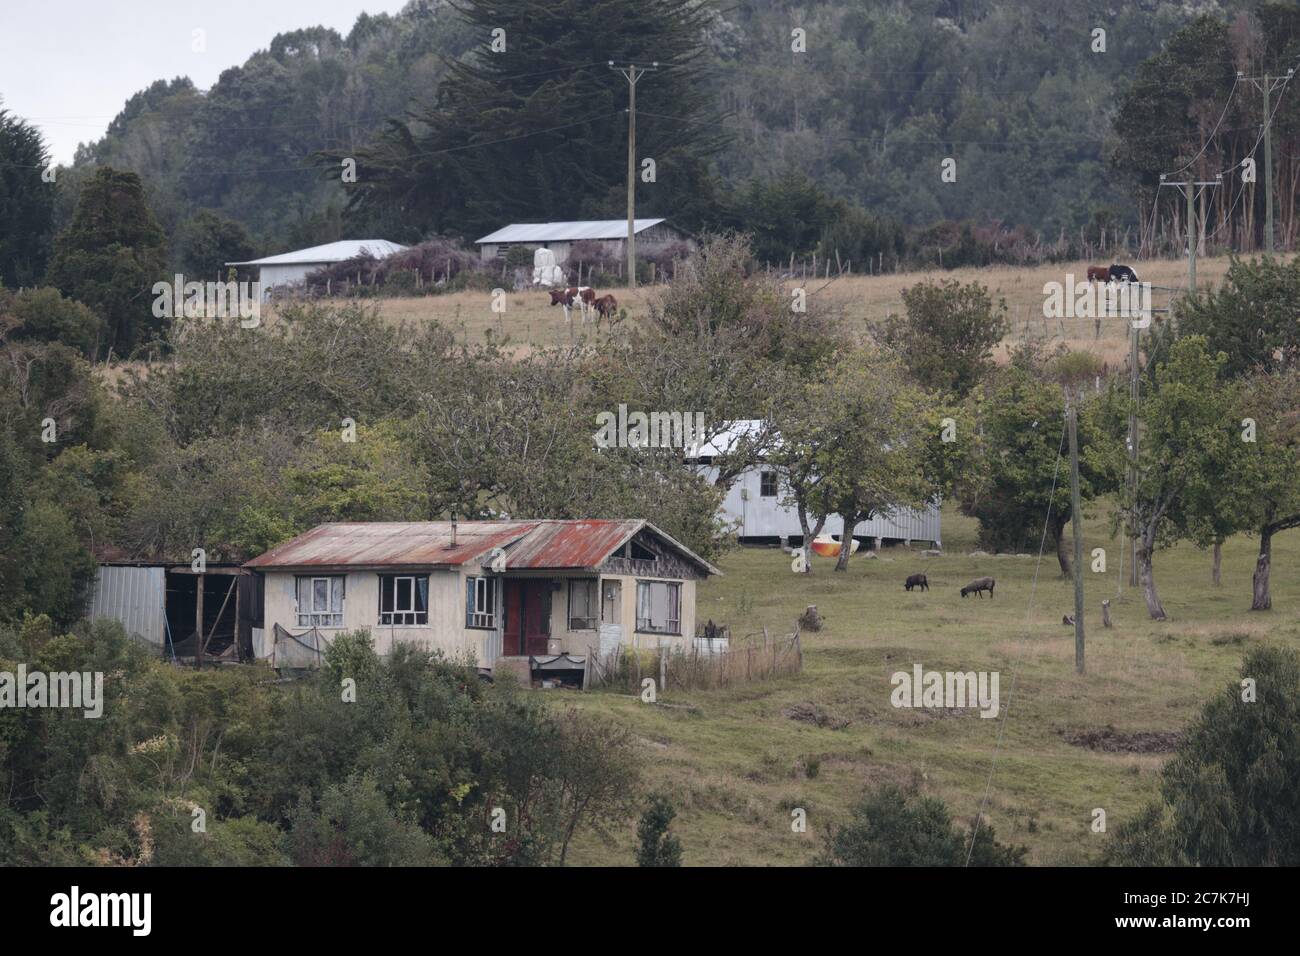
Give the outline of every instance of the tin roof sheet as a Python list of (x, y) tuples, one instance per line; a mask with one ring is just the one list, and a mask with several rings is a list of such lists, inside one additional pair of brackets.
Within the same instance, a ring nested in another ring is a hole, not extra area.
[[(627, 219), (510, 224), (477, 240), (476, 244), (493, 243), (598, 240), (613, 240), (627, 237)], [(662, 222), (666, 222), (665, 218), (634, 219), (637, 234)]]

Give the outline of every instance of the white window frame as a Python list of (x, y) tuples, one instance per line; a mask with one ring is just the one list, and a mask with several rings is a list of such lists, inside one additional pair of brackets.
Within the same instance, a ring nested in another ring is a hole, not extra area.
[[(295, 577), (295, 602), (298, 627), (335, 628), (343, 628), (346, 603), (346, 575), (304, 575)], [(317, 582), (325, 582), (326, 587), (325, 604), (323, 608), (317, 606)], [(303, 592), (303, 582), (308, 582), (308, 594), (312, 605), (304, 611), (302, 606)], [(336, 581), (338, 585), (337, 591), (338, 607), (334, 609), (335, 585)]]
[(496, 607), (498, 578), (487, 576), (471, 576), (467, 579), (472, 582), (474, 601), (473, 607), (466, 607), (466, 626), (472, 628), (494, 630), (497, 622)]
[[(579, 578), (568, 580), (568, 615), (567, 622), (569, 631), (588, 630), (596, 630), (600, 619), (601, 607), (601, 599), (598, 579)], [(585, 589), (587, 596), (586, 606), (587, 616), (583, 617), (575, 617), (574, 592), (575, 585)]]
[[(379, 579), (379, 602), (378, 621), (380, 626), (392, 627), (413, 626), (428, 626), (428, 597), (429, 575), (390, 575), (380, 574)], [(398, 581), (410, 581), (410, 606), (402, 608), (397, 607), (398, 592)], [(425, 608), (422, 612), (416, 608), (416, 598), (421, 580), (425, 588)], [(392, 587), (392, 611), (383, 611), (384, 592), (387, 585)]]
[[(638, 633), (656, 634), (676, 636), (681, 636), (681, 602), (682, 590), (680, 581), (637, 580), (635, 626)], [(667, 617), (663, 627), (655, 627), (651, 618), (642, 616), (644, 610), (649, 610), (653, 602), (649, 596), (653, 588), (659, 586), (666, 587), (671, 594), (675, 589), (676, 601), (668, 600), (669, 612), (675, 603), (677, 618)]]

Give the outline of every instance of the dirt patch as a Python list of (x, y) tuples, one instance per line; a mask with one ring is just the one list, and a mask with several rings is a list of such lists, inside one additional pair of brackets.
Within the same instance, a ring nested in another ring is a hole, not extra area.
[(1111, 753), (1165, 753), (1174, 751), (1184, 735), (1177, 731), (1140, 731), (1129, 733), (1120, 732), (1110, 725), (1104, 728), (1092, 728), (1070, 731), (1058, 731), (1067, 743), (1095, 751)]
[(783, 708), (782, 714), (790, 719), (811, 724), (818, 727), (836, 730), (845, 728), (850, 724), (849, 720), (826, 711), (817, 704), (810, 702), (799, 702)]

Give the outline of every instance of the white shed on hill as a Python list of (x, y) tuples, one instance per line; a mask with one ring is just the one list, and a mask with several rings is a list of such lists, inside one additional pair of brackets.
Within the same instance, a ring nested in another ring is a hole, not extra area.
[(249, 261), (227, 262), (225, 266), (256, 267), (259, 271), (259, 277), (264, 295), (273, 288), (300, 284), (307, 274), (320, 268), (368, 254), (380, 260), (408, 247), (386, 240), (344, 240)]
[[(803, 538), (796, 509), (781, 502), (788, 492), (775, 470), (763, 464), (744, 470), (729, 490), (720, 509), (720, 517), (737, 523), (740, 541), (778, 541), (784, 543)], [(860, 539), (932, 542), (935, 548), (941, 547), (940, 510), (937, 502), (919, 510), (906, 508), (859, 523), (851, 532)], [(739, 420), (728, 424), (727, 430), (700, 448), (695, 459), (700, 471), (711, 481), (717, 478), (717, 470), (712, 459), (724, 453), (746, 435), (759, 436), (764, 424), (761, 420)], [(843, 535), (843, 519), (836, 514), (827, 519), (823, 533), (838, 537)]]
[[(546, 248), (553, 252), (557, 263), (564, 264), (568, 259), (572, 245), (577, 242), (592, 241), (600, 243), (608, 254), (617, 258), (623, 256), (628, 231), (626, 219), (610, 220), (550, 222), (546, 223), (520, 223), (508, 225), (477, 240), (483, 262), (503, 257), (511, 246), (523, 246), (530, 249)], [(635, 219), (635, 231), (638, 251), (644, 253), (676, 241), (690, 241), (689, 235), (672, 226), (663, 218)]]

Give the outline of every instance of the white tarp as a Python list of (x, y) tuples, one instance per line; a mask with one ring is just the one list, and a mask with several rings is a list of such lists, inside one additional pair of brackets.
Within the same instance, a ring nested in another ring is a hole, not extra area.
[(540, 248), (535, 251), (534, 258), (533, 284), (545, 287), (564, 285), (566, 281), (564, 272), (556, 263), (554, 252), (546, 248)]

